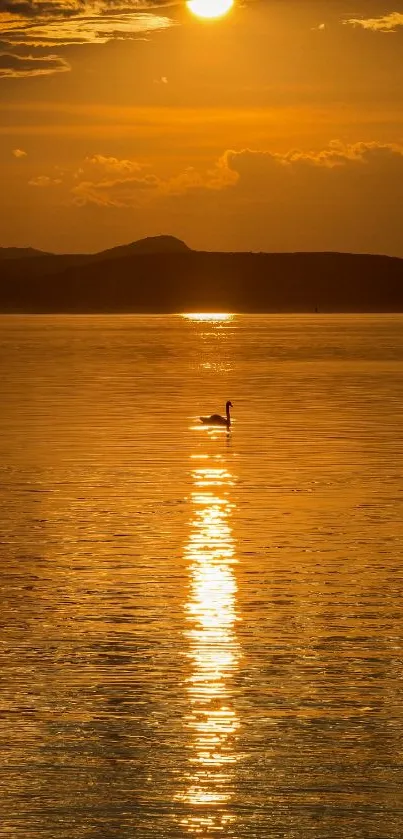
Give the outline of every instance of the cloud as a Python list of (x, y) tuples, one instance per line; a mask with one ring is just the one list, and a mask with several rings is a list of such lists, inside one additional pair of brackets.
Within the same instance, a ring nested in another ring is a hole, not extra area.
[(134, 3), (129, 0), (0, 0), (0, 14), (18, 15), (30, 18), (47, 17), (52, 16), (69, 17), (84, 13), (90, 9), (98, 10), (99, 13), (109, 12), (129, 12), (156, 9), (174, 4), (174, 0), (134, 0)]
[[(395, 144), (361, 143), (347, 145), (334, 140), (328, 147), (317, 152), (305, 152), (296, 149), (283, 154), (266, 151), (244, 149), (239, 151), (227, 150), (221, 160), (222, 167), (227, 168), (236, 180), (237, 192), (267, 203), (289, 201), (290, 205), (314, 203), (321, 205), (338, 203), (342, 194), (346, 202), (356, 192), (358, 197), (364, 189), (376, 199), (377, 191), (382, 195), (384, 187), (393, 193), (397, 189), (403, 193), (403, 146)], [(397, 185), (393, 190), (394, 179)]]
[(395, 144), (363, 143), (346, 145), (334, 140), (329, 146), (316, 152), (293, 150), (283, 154), (262, 150), (227, 150), (216, 162), (213, 167), (205, 172), (199, 172), (191, 166), (178, 175), (168, 178), (161, 178), (149, 172), (148, 168), (134, 161), (96, 155), (86, 158), (85, 165), (76, 175), (81, 179), (72, 189), (77, 204), (93, 203), (104, 206), (128, 207), (158, 199), (195, 194), (219, 192), (235, 187), (238, 194), (248, 193), (250, 199), (269, 202), (274, 192), (279, 195), (292, 194), (293, 201), (299, 193), (305, 200), (315, 188), (329, 195), (333, 189), (352, 187), (360, 180), (376, 184), (383, 173), (387, 179), (394, 170), (394, 176), (403, 180), (403, 147)]
[(23, 0), (0, 0), (0, 26), (2, 41), (12, 46), (51, 47), (86, 44), (102, 44), (115, 39), (133, 39), (152, 31), (167, 28), (174, 24), (171, 19), (156, 12), (165, 4), (156, 3), (137, 2), (134, 7), (130, 3), (110, 2), (106, 0), (65, 0), (65, 2), (31, 2)]
[(41, 56), (42, 57), (30, 55), (26, 56), (21, 56), (10, 53), (0, 53), (0, 78), (20, 78), (32, 76), (40, 76), (69, 71), (71, 66), (61, 57), (55, 55)]
[(56, 186), (62, 184), (62, 180), (59, 178), (52, 178), (46, 175), (41, 175), (31, 179), (28, 183), (31, 186), (37, 187), (44, 188), (52, 186)]
[(268, 171), (293, 177), (304, 171), (308, 170), (312, 173), (322, 173), (337, 169), (362, 172), (364, 166), (371, 168), (375, 161), (393, 161), (403, 166), (403, 147), (397, 144), (381, 144), (376, 142), (349, 144), (345, 144), (335, 140), (330, 143), (328, 147), (317, 152), (305, 152), (298, 150), (292, 150), (284, 154), (274, 153), (267, 151), (245, 149), (240, 151), (228, 150), (224, 156), (227, 166), (235, 170), (240, 177), (246, 160), (249, 175), (256, 173), (258, 177)]
[(86, 157), (80, 169), (74, 173), (74, 177), (77, 182), (72, 189), (75, 203), (81, 205), (92, 203), (101, 206), (112, 206), (121, 207), (137, 205), (147, 192), (158, 189), (159, 181), (157, 176), (148, 174), (149, 167), (129, 159), (122, 159), (97, 153)]
[(124, 179), (106, 180), (98, 182), (82, 181), (72, 190), (76, 203), (80, 205), (91, 203), (107, 207), (127, 207), (136, 206), (143, 201), (145, 192), (156, 191), (159, 185), (159, 181), (157, 177), (153, 175), (148, 175), (140, 178), (132, 177)]
[(394, 32), (398, 27), (403, 26), (403, 13), (399, 12), (392, 12), (390, 14), (376, 18), (353, 18), (344, 20), (344, 24), (351, 25), (355, 27), (360, 27), (370, 31), (387, 33)]
[[(89, 44), (104, 44), (111, 40), (134, 39), (139, 38), (150, 32), (167, 28), (175, 23), (170, 18), (157, 13), (164, 3), (157, 0), (149, 3), (138, 0), (133, 7), (128, 1), (111, 0), (20, 0), (0, 0), (0, 22), (1, 44), (10, 50), (0, 54), (0, 77), (13, 78), (46, 75), (71, 70), (70, 64), (58, 55), (36, 56), (34, 49)], [(30, 49), (29, 56), (17, 54), (20, 48)]]
[(20, 16), (31, 18), (53, 15), (66, 16), (79, 13), (85, 6), (85, 0), (55, 0), (0, 0), (0, 14)]
[(84, 165), (76, 175), (83, 177), (72, 190), (75, 202), (81, 205), (93, 203), (104, 207), (128, 207), (139, 206), (159, 197), (178, 196), (207, 190), (218, 191), (236, 182), (238, 175), (228, 167), (225, 156), (219, 159), (213, 168), (205, 173), (200, 173), (192, 167), (188, 167), (182, 174), (169, 178), (162, 178), (148, 171), (149, 167), (131, 160), (122, 160), (97, 154), (86, 158)]
[(109, 157), (98, 154), (93, 154), (95, 155), (89, 156), (85, 159), (85, 163), (91, 167), (95, 167), (102, 172), (115, 173), (130, 174), (134, 172), (140, 172), (144, 167), (140, 164), (138, 162), (127, 159), (120, 159), (113, 157)]
[(27, 156), (27, 152), (21, 149), (17, 148), (12, 150), (12, 155), (16, 158), (23, 158)]

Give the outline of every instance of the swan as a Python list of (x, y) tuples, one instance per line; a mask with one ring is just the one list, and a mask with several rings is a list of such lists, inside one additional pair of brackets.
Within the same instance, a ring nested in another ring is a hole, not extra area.
[(208, 425), (226, 426), (228, 429), (231, 425), (230, 410), (233, 406), (231, 401), (226, 401), (226, 417), (216, 414), (214, 414), (208, 417), (200, 417), (201, 423)]

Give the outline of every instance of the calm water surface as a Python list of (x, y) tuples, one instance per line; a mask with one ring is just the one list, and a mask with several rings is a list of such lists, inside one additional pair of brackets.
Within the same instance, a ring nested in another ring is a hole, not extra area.
[[(0, 835), (14, 839), (177, 839), (217, 836), (239, 839), (399, 839), (403, 829), (403, 629), (402, 612), (403, 484), (403, 316), (258, 316), (206, 321), (178, 317), (0, 317), (0, 589), (0, 728), (1, 732)], [(232, 433), (201, 427), (197, 415), (224, 409), (226, 398), (234, 402)]]

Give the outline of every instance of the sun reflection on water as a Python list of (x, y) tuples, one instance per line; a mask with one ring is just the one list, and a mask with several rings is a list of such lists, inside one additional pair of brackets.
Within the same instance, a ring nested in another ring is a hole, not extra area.
[(226, 321), (231, 320), (235, 317), (233, 313), (218, 312), (220, 313), (204, 312), (194, 312), (192, 313), (182, 313), (182, 317), (189, 320), (196, 321), (204, 321), (209, 322)]
[(180, 822), (190, 833), (206, 833), (224, 830), (233, 819), (226, 806), (232, 797), (233, 768), (238, 759), (236, 748), (236, 733), (239, 727), (239, 720), (234, 706), (232, 680), (238, 666), (240, 654), (236, 631), (236, 599), (237, 587), (233, 567), (236, 562), (234, 540), (230, 523), (233, 506), (230, 499), (233, 477), (222, 462), (197, 455), (202, 461), (201, 466), (192, 470), (194, 489), (192, 495), (193, 515), (189, 539), (185, 549), (185, 556), (189, 564), (190, 584), (186, 608), (187, 634), (191, 667), (191, 673), (186, 686), (189, 698), (189, 712), (185, 720), (190, 736), (189, 772), (187, 778), (187, 788), (181, 796), (182, 801), (192, 805), (192, 813)]

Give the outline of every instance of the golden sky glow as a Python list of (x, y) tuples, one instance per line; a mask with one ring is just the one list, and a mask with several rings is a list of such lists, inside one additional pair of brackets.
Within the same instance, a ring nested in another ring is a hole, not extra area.
[[(191, 0), (187, 3), (145, 2), (135, 7), (107, 0), (62, 0), (19, 3), (0, 3), (0, 92), (2, 116), (0, 131), (0, 220), (3, 246), (20, 245), (59, 251), (97, 250), (163, 232), (184, 239), (192, 248), (233, 250), (343, 250), (403, 254), (399, 215), (403, 172), (403, 14), (379, 0), (347, 0), (343, 7), (323, 0), (294, 0), (234, 3), (228, 14), (221, 14), (231, 0)], [(213, 19), (210, 25), (199, 17), (204, 14)]]

